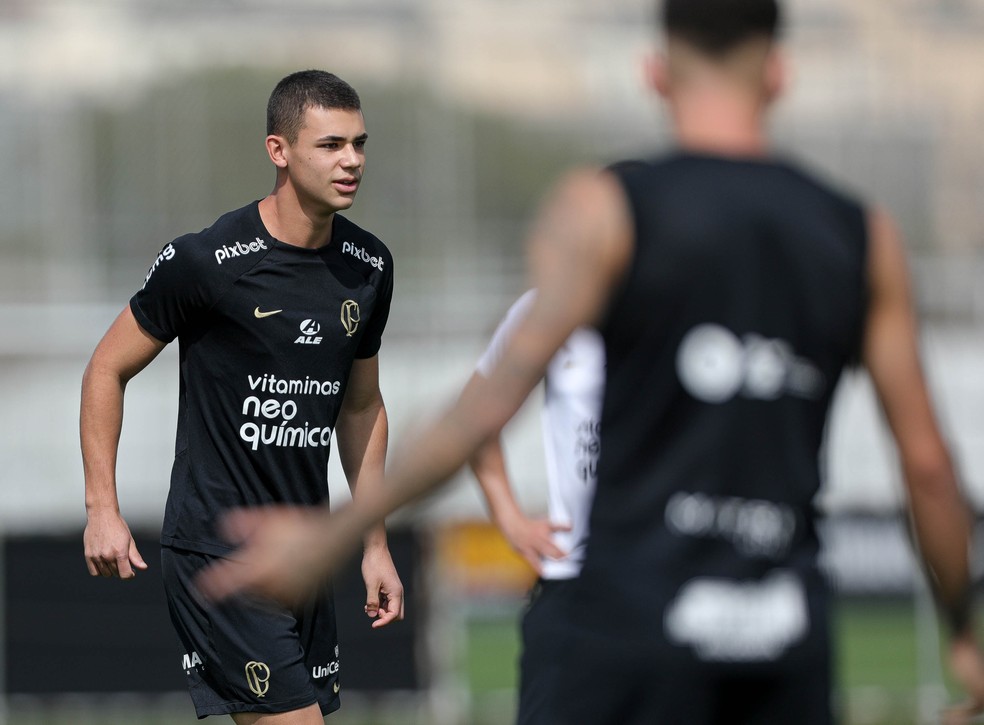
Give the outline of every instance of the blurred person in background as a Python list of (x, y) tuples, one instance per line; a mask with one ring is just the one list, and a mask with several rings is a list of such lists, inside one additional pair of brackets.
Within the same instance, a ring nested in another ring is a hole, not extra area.
[[(80, 429), (85, 476), (85, 556), (90, 575), (128, 579), (147, 567), (120, 512), (115, 473), (126, 383), (177, 337), (180, 350), (180, 391), (176, 451), (161, 539), (162, 571), (171, 617), (185, 651), (182, 664), (198, 716), (230, 714), (236, 723), (311, 725), (339, 707), (340, 672), (331, 582), (319, 577), (318, 594), (300, 607), (289, 608), (246, 596), (207, 606), (191, 585), (196, 571), (234, 553), (217, 530), (217, 519), (226, 508), (263, 504), (290, 504), (328, 510), (327, 470), (332, 432), (336, 432), (342, 465), (356, 498), (381, 484), (387, 443), (387, 416), (378, 385), (378, 353), (391, 302), (394, 262), (384, 243), (338, 214), (352, 206), (365, 169), (366, 127), (357, 91), (333, 74), (312, 70), (292, 74), (279, 81), (268, 103), (266, 149), (277, 171), (274, 191), (264, 199), (223, 215), (209, 229), (177, 238), (162, 249), (142, 285), (97, 346), (83, 377)], [(362, 567), (367, 590), (366, 611), (376, 628), (403, 617), (403, 590), (388, 549), (385, 529), (380, 522), (366, 531)]]
[(779, 9), (775, 0), (666, 0), (661, 11), (667, 46), (648, 66), (649, 83), (668, 104), (676, 147), (653, 158), (570, 173), (548, 199), (531, 230), (530, 263), (536, 298), (489, 376), (475, 378), (452, 407), (418, 433), (394, 461), (378, 496), (363, 498), (333, 519), (297, 510), (239, 512), (228, 519), (227, 533), (244, 544), (242, 567), (223, 563), (203, 574), (200, 586), (213, 599), (244, 589), (290, 599), (304, 595), (381, 516), (448, 479), (509, 421), (575, 328), (595, 325), (605, 341), (606, 374), (599, 469), (585, 560), (566, 601), (563, 638), (555, 652), (563, 670), (547, 693), (552, 709), (546, 723), (613, 725), (653, 723), (832, 723), (829, 588), (818, 567), (815, 498), (821, 482), (819, 455), (834, 389), (844, 368), (860, 361), (870, 375), (897, 445), (914, 536), (949, 631), (949, 665), (970, 699), (946, 712), (949, 722), (965, 722), (984, 708), (984, 664), (972, 622), (970, 556), (972, 517), (941, 434), (923, 374), (903, 244), (887, 213), (854, 200), (770, 149), (766, 128), (770, 110), (784, 87), (784, 63), (778, 49)]
[[(528, 725), (549, 721), (548, 683), (561, 667), (556, 655), (558, 642), (566, 635), (562, 614), (569, 587), (581, 569), (588, 533), (588, 515), (596, 483), (602, 394), (604, 387), (604, 348), (599, 333), (591, 328), (577, 329), (549, 362), (543, 381), (544, 393), (542, 416), (548, 492), (548, 519), (529, 518), (520, 508), (511, 488), (500, 435), (491, 437), (469, 461), (488, 504), (491, 518), (512, 547), (531, 565), (539, 577), (530, 591), (521, 626), (522, 643), (517, 724)], [(529, 290), (514, 303), (502, 320), (476, 367), (475, 377), (488, 378), (501, 358), (513, 334), (534, 301), (537, 291)]]

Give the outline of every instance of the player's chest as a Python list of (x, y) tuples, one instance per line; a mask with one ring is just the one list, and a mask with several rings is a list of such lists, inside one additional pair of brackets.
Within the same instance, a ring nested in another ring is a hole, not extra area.
[(322, 353), (334, 355), (347, 349), (355, 349), (374, 310), (376, 301), (376, 288), (361, 281), (344, 283), (327, 274), (285, 274), (281, 271), (272, 270), (266, 273), (248, 276), (241, 279), (217, 302), (211, 314), (209, 334), (225, 347), (257, 353), (318, 356)]

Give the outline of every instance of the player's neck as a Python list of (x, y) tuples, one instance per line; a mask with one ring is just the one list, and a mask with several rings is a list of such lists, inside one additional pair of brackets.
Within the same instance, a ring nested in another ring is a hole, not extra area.
[(284, 193), (282, 189), (278, 189), (259, 202), (259, 213), (264, 226), (277, 240), (293, 246), (312, 249), (323, 247), (330, 242), (334, 212), (326, 214), (315, 213), (305, 208), (295, 195)]
[(704, 92), (699, 90), (676, 97), (671, 105), (677, 143), (683, 148), (692, 151), (730, 156), (757, 157), (767, 155), (769, 146), (765, 128), (765, 107), (749, 94), (736, 93)]

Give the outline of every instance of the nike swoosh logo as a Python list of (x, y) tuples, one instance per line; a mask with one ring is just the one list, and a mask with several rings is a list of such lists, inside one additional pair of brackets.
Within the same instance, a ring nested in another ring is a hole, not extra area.
[(254, 316), (260, 319), (274, 315), (282, 312), (282, 309), (269, 311), (261, 311), (259, 307), (254, 308)]

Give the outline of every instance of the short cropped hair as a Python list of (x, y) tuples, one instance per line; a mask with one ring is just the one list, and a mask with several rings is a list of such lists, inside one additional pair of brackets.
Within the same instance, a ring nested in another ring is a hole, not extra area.
[(778, 37), (781, 27), (780, 11), (777, 0), (663, 0), (662, 13), (662, 25), (669, 37), (683, 40), (705, 54), (713, 56), (722, 56), (747, 41), (758, 38), (773, 40)]
[(334, 74), (319, 70), (306, 70), (293, 73), (282, 79), (275, 87), (269, 99), (267, 110), (267, 135), (282, 135), (291, 145), (297, 140), (303, 121), (305, 111), (308, 107), (357, 111), (361, 110), (361, 101), (354, 88)]

